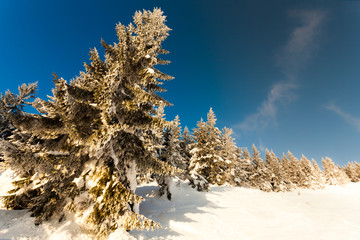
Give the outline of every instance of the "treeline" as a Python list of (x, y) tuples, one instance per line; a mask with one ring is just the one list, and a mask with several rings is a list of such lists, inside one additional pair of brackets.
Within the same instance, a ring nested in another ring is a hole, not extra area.
[[(164, 139), (163, 146), (159, 148), (161, 160), (170, 163), (174, 166), (186, 170), (188, 175), (193, 176), (197, 174), (203, 177), (207, 183), (221, 185), (226, 184), (235, 186), (256, 188), (265, 191), (289, 191), (296, 188), (306, 188), (317, 189), (322, 188), (326, 185), (344, 184), (350, 182), (358, 182), (360, 179), (360, 164), (356, 162), (354, 163), (349, 163), (344, 167), (336, 166), (332, 160), (327, 157), (322, 159), (323, 171), (314, 159), (310, 160), (303, 155), (300, 159), (296, 158), (290, 151), (280, 157), (276, 156), (275, 153), (266, 149), (265, 155), (265, 159), (260, 158), (261, 154), (257, 148), (253, 144), (251, 153), (245, 148), (241, 148), (237, 147), (232, 136), (232, 130), (226, 127), (221, 130), (216, 127), (216, 116), (211, 108), (207, 116), (207, 121), (200, 120), (191, 135), (186, 127), (181, 137), (181, 133), (180, 121), (178, 116), (171, 123), (164, 133)], [(199, 183), (199, 190), (204, 190)], [(171, 152), (167, 149), (171, 146)]]

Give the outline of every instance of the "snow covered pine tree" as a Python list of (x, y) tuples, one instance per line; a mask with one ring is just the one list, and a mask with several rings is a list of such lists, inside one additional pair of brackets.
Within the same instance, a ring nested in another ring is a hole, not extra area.
[(330, 157), (325, 157), (325, 159), (322, 159), (323, 166), (324, 172), (324, 176), (327, 184), (331, 185), (344, 184), (345, 184), (351, 181), (351, 180), (348, 176), (345, 171), (338, 166), (337, 167)]
[(270, 173), (266, 166), (264, 161), (263, 160), (260, 156), (260, 152), (259, 151), (254, 144), (252, 147), (253, 152), (251, 157), (252, 167), (253, 165), (253, 170), (250, 175), (250, 179), (251, 185), (252, 187), (257, 188), (263, 191), (271, 191), (272, 187), (269, 181), (267, 180), (269, 179), (271, 174)]
[[(226, 171), (226, 182), (227, 182), (232, 185), (236, 185), (239, 184), (245, 173), (245, 170), (243, 173), (242, 164), (243, 162), (241, 158), (240, 159), (241, 150), (239, 150), (235, 143), (235, 139), (231, 136), (233, 132), (232, 129), (224, 127), (222, 130), (220, 137), (221, 147), (221, 155), (226, 164), (225, 173)], [(235, 179), (238, 179), (237, 184)]]
[(180, 143), (181, 149), (181, 153), (183, 156), (185, 160), (186, 165), (186, 169), (185, 170), (188, 175), (189, 172), (189, 167), (191, 156), (191, 152), (190, 154), (192, 144), (194, 143), (193, 137), (190, 132), (187, 126), (185, 126), (182, 136), (182, 140)]
[(216, 184), (221, 185), (225, 183), (227, 179), (226, 171), (229, 167), (229, 162), (227, 162), (222, 158), (221, 143), (220, 136), (221, 138), (221, 132), (215, 125), (217, 119), (211, 107), (207, 115), (207, 122), (203, 122), (202, 118), (200, 122), (198, 122), (197, 127), (194, 131), (195, 141), (193, 148), (191, 151), (192, 155), (190, 162), (190, 173), (199, 175), (203, 177), (211, 184)]
[[(85, 64), (85, 71), (69, 83), (55, 76), (54, 82), (53, 97), (48, 101), (37, 99), (31, 103), (27, 103), (27, 99), (34, 97), (36, 84), (22, 85), (18, 96), (9, 92), (1, 97), (0, 108), (6, 117), (17, 129), (9, 142), (2, 139), (0, 146), (6, 164), (18, 173), (21, 178), (14, 182), (15, 188), (2, 198), (5, 204), (10, 209), (29, 208), (38, 222), (55, 217), (62, 218), (73, 211), (82, 220), (84, 227), (95, 232), (98, 238), (105, 238), (113, 231), (119, 228), (128, 229), (151, 229), (159, 227), (157, 223), (137, 213), (135, 204), (141, 202), (142, 198), (134, 194), (136, 186), (136, 171), (172, 175), (176, 169), (158, 160), (147, 147), (143, 135), (145, 131), (154, 128), (163, 128), (165, 121), (155, 117), (155, 108), (163, 104), (170, 105), (155, 92), (165, 91), (159, 86), (163, 80), (169, 80), (173, 78), (154, 68), (156, 64), (168, 64), (168, 61), (160, 59), (158, 55), (169, 53), (161, 47), (162, 42), (166, 39), (170, 30), (165, 24), (166, 18), (160, 9), (156, 8), (152, 11), (135, 12), (134, 23), (127, 26), (118, 23), (116, 29), (119, 42), (109, 45), (102, 41), (106, 53), (105, 61), (101, 60), (95, 48), (90, 53), (91, 64)], [(25, 113), (22, 108), (25, 104), (30, 104), (36, 108), (40, 114)]]
[[(164, 140), (163, 147), (161, 150), (160, 159), (170, 165), (182, 170), (184, 170), (183, 173), (177, 175), (183, 180), (186, 180), (185, 171), (187, 167), (186, 160), (181, 152), (182, 150), (180, 145), (181, 139), (181, 131), (180, 120), (177, 114), (174, 120), (170, 122), (170, 123), (166, 128), (164, 134)], [(171, 201), (171, 197), (170, 186), (172, 181), (171, 177), (166, 175), (161, 175), (163, 176), (158, 176), (157, 180), (160, 186), (159, 193), (160, 191), (160, 195), (166, 194), (167, 198)]]

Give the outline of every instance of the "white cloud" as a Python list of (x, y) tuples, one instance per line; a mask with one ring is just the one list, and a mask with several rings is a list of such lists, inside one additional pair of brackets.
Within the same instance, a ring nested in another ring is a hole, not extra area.
[(325, 108), (334, 112), (338, 115), (348, 123), (354, 127), (356, 128), (356, 130), (360, 132), (360, 118), (357, 118), (353, 116), (348, 113), (345, 112), (340, 108), (334, 104), (330, 104), (326, 106), (325, 107)]
[(326, 14), (325, 11), (315, 10), (310, 10), (304, 11), (293, 11), (289, 12), (289, 16), (296, 18), (300, 21), (301, 25), (295, 28), (291, 34), (289, 40), (283, 47), (277, 56), (277, 63), (280, 68), (290, 81), (296, 80), (299, 71), (304, 67), (314, 51), (316, 50), (317, 44), (316, 40), (325, 19)]
[(325, 19), (325, 12), (317, 10), (306, 11), (295, 11), (289, 12), (290, 16), (299, 19), (301, 26), (295, 27), (290, 36), (288, 41), (280, 50), (276, 57), (277, 64), (286, 77), (285, 81), (278, 82), (273, 85), (265, 100), (260, 106), (256, 112), (246, 117), (243, 122), (239, 123), (234, 127), (245, 131), (252, 131), (267, 127), (271, 123), (276, 123), (276, 117), (280, 103), (288, 103), (296, 97), (296, 94), (292, 91), (297, 88), (297, 78), (299, 70), (301, 70), (309, 59), (316, 46), (316, 37), (320, 30), (320, 28)]
[(257, 112), (246, 117), (244, 121), (238, 124), (235, 128), (238, 128), (242, 130), (249, 131), (258, 130), (256, 129), (267, 127), (270, 123), (275, 121), (279, 103), (286, 100), (289, 102), (295, 98), (295, 95), (290, 91), (296, 87), (295, 83), (289, 82), (279, 82), (273, 86), (266, 99), (259, 108)]

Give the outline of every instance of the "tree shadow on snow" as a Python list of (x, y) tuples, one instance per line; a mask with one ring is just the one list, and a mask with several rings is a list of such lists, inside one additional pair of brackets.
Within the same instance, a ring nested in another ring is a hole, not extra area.
[(136, 194), (145, 198), (147, 200), (140, 204), (140, 213), (153, 220), (161, 224), (162, 228), (151, 231), (131, 231), (131, 235), (137, 238), (143, 237), (147, 239), (154, 237), (157, 239), (169, 239), (170, 237), (181, 236), (183, 235), (183, 231), (187, 231), (182, 227), (182, 223), (187, 223), (197, 221), (191, 218), (193, 214), (201, 214), (205, 213), (210, 214), (209, 210), (216, 208), (220, 208), (216, 203), (209, 201), (206, 197), (206, 192), (198, 192), (197, 190), (190, 187), (187, 182), (181, 182), (181, 184), (175, 184), (172, 188), (172, 200), (170, 201), (164, 196), (160, 197), (158, 192), (159, 188), (158, 186), (141, 186), (136, 189)]
[(230, 186), (211, 186), (211, 187), (210, 191), (214, 194), (217, 195), (225, 192), (232, 191), (233, 191), (234, 187)]

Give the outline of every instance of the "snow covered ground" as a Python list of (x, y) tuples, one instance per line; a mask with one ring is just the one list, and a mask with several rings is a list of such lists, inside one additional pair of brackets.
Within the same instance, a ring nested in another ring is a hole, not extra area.
[[(173, 186), (173, 200), (169, 201), (164, 197), (159, 198), (157, 191), (158, 187), (153, 184), (142, 186), (137, 189), (137, 193), (148, 200), (140, 205), (140, 213), (159, 222), (164, 228), (153, 231), (133, 231), (129, 234), (121, 231), (115, 233), (109, 238), (114, 239), (209, 239), (265, 239), (269, 240), (274, 239), (314, 239), (335, 240), (360, 239), (360, 183), (353, 183), (342, 186), (329, 186), (323, 190), (300, 190), (282, 193), (268, 193), (252, 189), (212, 186), (210, 191), (206, 193), (201, 193), (194, 190), (185, 183)], [(1, 208), (0, 213), (0, 239), (87, 239), (92, 239), (91, 236), (82, 231), (72, 219), (60, 224), (55, 222), (47, 223), (35, 227), (29, 213), (25, 211), (11, 211)], [(0, 176), (0, 195), (6, 192), (9, 179), (6, 172)]]

